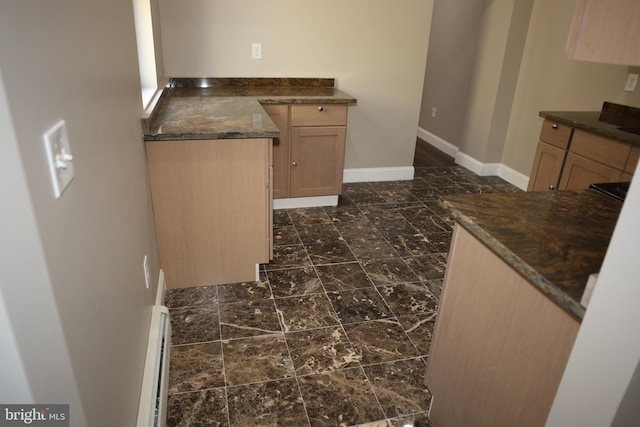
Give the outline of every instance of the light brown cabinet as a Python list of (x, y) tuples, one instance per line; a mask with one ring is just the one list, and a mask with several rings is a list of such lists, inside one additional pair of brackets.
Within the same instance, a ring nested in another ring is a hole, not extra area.
[(265, 110), (280, 129), (280, 137), (274, 143), (274, 198), (280, 198), (337, 195), (341, 193), (346, 135), (347, 113), (347, 106), (334, 104), (322, 105), (262, 105)]
[(533, 164), (528, 187), (528, 191), (561, 190), (587, 189), (591, 183), (607, 182), (630, 181), (639, 157), (638, 149), (614, 140), (556, 123), (545, 119), (541, 132)]
[(436, 426), (521, 427), (544, 425), (556, 393), (580, 325), (578, 321), (554, 303), (461, 226), (455, 226), (434, 336), (429, 357), (426, 383), (433, 396), (430, 417)]
[(272, 156), (272, 140), (268, 138), (254, 139), (148, 141), (146, 145), (152, 197), (161, 268), (164, 272), (168, 289), (172, 288), (252, 281), (257, 279), (257, 264), (269, 261), (272, 251), (272, 198), (270, 184)]

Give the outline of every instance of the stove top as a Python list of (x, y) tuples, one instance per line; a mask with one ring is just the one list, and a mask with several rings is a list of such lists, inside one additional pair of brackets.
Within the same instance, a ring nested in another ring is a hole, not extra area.
[(618, 200), (624, 201), (626, 197), (630, 183), (628, 182), (616, 182), (612, 183), (597, 183), (591, 184), (589, 188), (593, 189), (604, 194), (614, 198)]

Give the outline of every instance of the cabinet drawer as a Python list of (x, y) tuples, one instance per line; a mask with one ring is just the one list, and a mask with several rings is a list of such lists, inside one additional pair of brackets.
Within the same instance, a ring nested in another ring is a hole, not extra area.
[(543, 123), (540, 135), (540, 140), (557, 147), (565, 149), (568, 147), (571, 137), (573, 129), (570, 127), (559, 124), (549, 120), (545, 120)]
[(624, 170), (631, 150), (630, 146), (609, 139), (579, 130), (575, 130), (571, 144), (570, 151), (603, 164), (620, 170)]
[(632, 148), (628, 159), (624, 171), (630, 174), (634, 174), (635, 171), (640, 158), (640, 148)]
[(321, 105), (315, 104), (313, 105), (292, 105), (291, 110), (291, 126), (346, 126), (347, 120), (347, 105), (336, 105), (332, 104), (326, 105)]

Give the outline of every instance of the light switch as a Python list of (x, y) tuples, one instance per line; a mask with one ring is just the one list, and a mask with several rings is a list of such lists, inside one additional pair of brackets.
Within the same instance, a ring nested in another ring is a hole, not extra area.
[(252, 59), (262, 59), (262, 43), (252, 43), (251, 50), (252, 48)]
[(54, 191), (55, 198), (59, 198), (74, 177), (73, 158), (71, 153), (65, 120), (61, 120), (44, 134), (43, 137), (46, 149), (48, 163)]

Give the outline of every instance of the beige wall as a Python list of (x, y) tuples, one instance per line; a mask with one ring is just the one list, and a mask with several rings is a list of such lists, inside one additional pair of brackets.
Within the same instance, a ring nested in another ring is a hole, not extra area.
[[(335, 77), (337, 87), (358, 99), (358, 105), (350, 108), (347, 139), (346, 168), (412, 166), (424, 75), (433, 0), (407, 0), (400, 3), (389, 0), (328, 0), (315, 4), (293, 0), (276, 0), (267, 2), (260, 0), (193, 0), (187, 3), (176, 0), (160, 0), (161, 21), (166, 75), (171, 77), (188, 76), (239, 77)], [(263, 60), (250, 59), (251, 42), (263, 42)]]
[[(72, 426), (129, 426), (135, 424), (152, 302), (158, 277), (158, 261), (140, 123), (141, 103), (132, 7), (130, 1), (66, 0), (49, 8), (38, 2), (3, 2), (0, 18), (0, 61), (2, 73), (0, 100), (8, 106), (0, 121), (12, 125), (0, 128), (1, 153), (19, 164), (2, 170), (2, 184), (21, 191), (2, 192), (3, 226), (0, 248), (3, 258), (0, 288), (33, 401), (40, 403), (71, 403)], [(60, 199), (54, 199), (41, 135), (60, 119), (66, 119), (76, 176)], [(145, 289), (142, 262), (145, 254), (151, 257), (152, 289)], [(0, 381), (0, 388), (12, 386)]]
[[(478, 34), (484, 8), (484, 1), (454, 0), (434, 0), (433, 19), (431, 30), (419, 124), (421, 128), (456, 146), (460, 145), (476, 51)], [(432, 117), (432, 108), (437, 110), (436, 118)]]
[(632, 105), (640, 106), (638, 95), (623, 92), (628, 68), (623, 66), (600, 64), (570, 60), (565, 57), (564, 48), (576, 0), (568, 2), (558, 2), (551, 0), (535, 0), (529, 30), (509, 124), (502, 159), (503, 163), (529, 176), (542, 119), (538, 117), (539, 110), (600, 110), (603, 100)]

